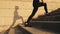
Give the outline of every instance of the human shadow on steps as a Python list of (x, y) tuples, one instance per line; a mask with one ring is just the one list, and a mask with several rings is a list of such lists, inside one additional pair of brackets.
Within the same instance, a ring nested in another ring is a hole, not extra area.
[[(23, 19), (22, 16), (20, 16), (18, 15), (18, 12), (17, 12), (19, 8), (18, 6), (15, 6), (15, 11), (14, 11), (14, 18), (13, 18), (13, 22), (12, 25), (8, 28), (8, 30), (6, 30), (6, 32), (4, 34), (8, 34), (9, 32), (13, 28), (13, 26), (17, 28), (20, 28), (20, 30), (22, 30), (22, 32), (25, 32), (28, 33), (28, 31), (24, 29), (22, 27), (18, 27), (17, 25), (19, 24), (15, 25), (16, 22), (16, 20), (21, 19), (23, 23)], [(16, 26), (17, 26), (17, 27)], [(29, 32), (30, 33), (30, 32)], [(24, 34), (25, 34), (25, 33)]]

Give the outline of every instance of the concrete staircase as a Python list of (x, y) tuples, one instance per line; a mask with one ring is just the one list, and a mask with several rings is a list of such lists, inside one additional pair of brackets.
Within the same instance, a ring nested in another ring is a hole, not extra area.
[(51, 13), (49, 13), (45, 15), (41, 15), (37, 17), (39, 18), (33, 19), (31, 20), (34, 21), (60, 21), (60, 8), (59, 8), (55, 10), (50, 12)]

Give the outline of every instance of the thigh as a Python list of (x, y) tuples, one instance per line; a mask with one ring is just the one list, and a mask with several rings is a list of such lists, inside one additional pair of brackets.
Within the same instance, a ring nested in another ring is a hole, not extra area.
[(44, 6), (47, 4), (45, 3), (40, 2), (38, 5), (39, 7)]

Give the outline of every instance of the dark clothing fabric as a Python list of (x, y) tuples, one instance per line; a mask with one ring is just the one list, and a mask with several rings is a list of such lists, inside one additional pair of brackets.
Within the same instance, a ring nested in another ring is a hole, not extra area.
[(39, 1), (40, 0), (33, 0), (33, 7), (38, 5)]
[(32, 13), (29, 17), (27, 21), (28, 24), (29, 22), (35, 14), (37, 11), (39, 7), (44, 6), (44, 9), (47, 15), (48, 11), (47, 10), (47, 4), (45, 3), (39, 2), (39, 0), (33, 0), (33, 8), (34, 6)]

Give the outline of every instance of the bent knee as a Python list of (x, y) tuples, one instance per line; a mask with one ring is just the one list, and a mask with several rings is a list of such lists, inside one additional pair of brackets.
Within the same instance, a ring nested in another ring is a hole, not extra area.
[(48, 5), (46, 3), (43, 4)]
[(45, 3), (42, 4), (45, 6), (47, 6), (47, 4)]

